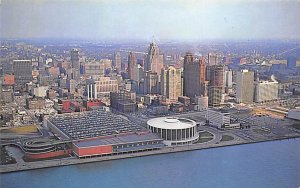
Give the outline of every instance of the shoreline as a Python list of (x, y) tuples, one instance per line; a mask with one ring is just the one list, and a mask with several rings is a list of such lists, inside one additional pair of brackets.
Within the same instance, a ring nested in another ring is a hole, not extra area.
[(290, 137), (285, 137), (273, 139), (269, 139), (254, 141), (227, 141), (221, 142), (217, 144), (203, 143), (194, 144), (190, 145), (179, 146), (165, 147), (161, 149), (157, 150), (140, 152), (132, 153), (128, 154), (116, 155), (102, 157), (82, 158), (84, 159), (74, 158), (68, 158), (49, 160), (40, 161), (32, 162), (28, 162), (23, 164), (16, 164), (0, 165), (0, 174), (16, 172), (46, 168), (47, 168), (72, 165), (88, 163), (105, 161), (121, 159), (140, 157), (154, 155), (174, 153), (181, 152), (197, 150), (208, 149), (219, 148), (221, 147), (232, 146), (250, 144), (265, 142), (276, 141), (291, 139), (295, 139), (300, 138), (300, 136), (292, 136)]

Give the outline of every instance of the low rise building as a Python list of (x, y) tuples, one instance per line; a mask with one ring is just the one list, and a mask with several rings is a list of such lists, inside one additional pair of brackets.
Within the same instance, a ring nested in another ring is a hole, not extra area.
[(34, 97), (36, 98), (27, 98), (26, 101), (26, 108), (29, 109), (41, 109), (45, 108), (45, 99), (41, 98), (40, 98)]
[(240, 128), (240, 124), (238, 123), (236, 123), (232, 124), (231, 122), (230, 115), (231, 114), (224, 110), (211, 109), (208, 109), (207, 112), (207, 120), (210, 126), (216, 127), (220, 129), (235, 128)]

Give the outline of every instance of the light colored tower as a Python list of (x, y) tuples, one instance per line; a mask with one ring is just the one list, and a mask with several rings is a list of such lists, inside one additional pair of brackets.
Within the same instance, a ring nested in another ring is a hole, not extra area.
[(145, 64), (145, 71), (150, 71), (160, 74), (163, 67), (163, 55), (160, 55), (159, 53), (159, 49), (157, 45), (153, 42), (152, 42), (149, 47), (147, 58)]
[(254, 72), (253, 72), (246, 70), (241, 70), (241, 71), (237, 73), (237, 77), (236, 96), (236, 100), (238, 103), (242, 103), (249, 104), (253, 103), (254, 97)]
[(134, 78), (134, 68), (137, 62), (135, 54), (132, 52), (130, 52), (128, 58), (128, 74), (130, 79), (133, 80)]
[(114, 65), (117, 71), (118, 74), (121, 70), (121, 62), (122, 56), (121, 58), (121, 54), (119, 51), (115, 53), (114, 60)]
[(169, 66), (168, 68), (162, 69), (161, 74), (161, 94), (165, 96), (171, 101), (177, 101), (179, 96), (182, 96), (182, 91), (181, 74), (181, 70), (180, 68), (176, 68), (173, 66)]
[(219, 59), (217, 55), (218, 54), (210, 53), (208, 55), (208, 64), (209, 66), (218, 65), (219, 63)]

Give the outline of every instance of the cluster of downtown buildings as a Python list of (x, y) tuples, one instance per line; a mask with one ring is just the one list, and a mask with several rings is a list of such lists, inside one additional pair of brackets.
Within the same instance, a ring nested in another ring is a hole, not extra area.
[[(111, 58), (98, 59), (87, 56), (78, 48), (72, 48), (69, 52), (59, 55), (49, 53), (30, 45), (20, 45), (16, 47), (22, 53), (18, 54), (11, 53), (10, 49), (3, 46), (1, 50), (8, 58), (2, 61), (1, 98), (3, 104), (17, 101), (19, 105), (22, 97), (26, 103), (22, 104), (35, 115), (39, 117), (60, 141), (49, 144), (40, 140), (25, 143), (27, 150), (33, 153), (38, 151), (33, 149), (40, 146), (39, 151), (48, 152), (55, 152), (59, 150), (60, 154), (73, 153), (79, 157), (99, 155), (115, 154), (158, 149), (166, 145), (189, 144), (195, 142), (199, 139), (196, 123), (192, 120), (181, 118), (170, 118), (156, 119), (148, 122), (146, 128), (118, 115), (143, 112), (147, 116), (159, 116), (191, 111), (207, 111), (207, 120), (214, 126), (221, 128), (240, 128), (238, 124), (231, 122), (230, 115), (221, 109), (229, 104), (241, 104), (249, 105), (276, 101), (300, 94), (299, 69), (296, 58), (288, 59), (286, 68), (294, 74), (292, 80), (279, 82), (272, 73), (277, 74), (284, 63), (275, 63), (269, 66), (270, 71), (262, 71), (247, 65), (242, 58), (236, 66), (231, 66), (231, 59), (215, 53), (210, 53), (206, 56), (197, 56), (189, 51), (182, 56), (177, 54), (173, 56), (174, 63), (167, 63), (157, 44), (152, 42), (148, 48), (147, 53), (130, 51), (124, 57), (124, 53), (117, 50)], [(42, 158), (54, 155), (44, 155), (38, 153), (29, 155), (33, 158), (38, 156)], [(56, 113), (48, 113), (44, 108), (52, 108)], [(47, 100), (53, 101), (52, 105), (46, 107)], [(168, 128), (169, 124), (176, 128)], [(43, 146), (37, 144), (43, 142)], [(63, 147), (64, 152), (60, 152)]]

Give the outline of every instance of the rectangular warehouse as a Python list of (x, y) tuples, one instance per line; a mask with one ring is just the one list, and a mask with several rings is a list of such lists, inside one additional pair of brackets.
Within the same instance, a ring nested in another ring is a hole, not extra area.
[(116, 154), (120, 154), (136, 152), (152, 150), (159, 149), (165, 146), (164, 145), (161, 138), (149, 132), (146, 132), (137, 134), (137, 133), (117, 135), (110, 137), (94, 139), (83, 141), (73, 142), (73, 151), (76, 156), (80, 158), (84, 157), (97, 156), (111, 155)]

